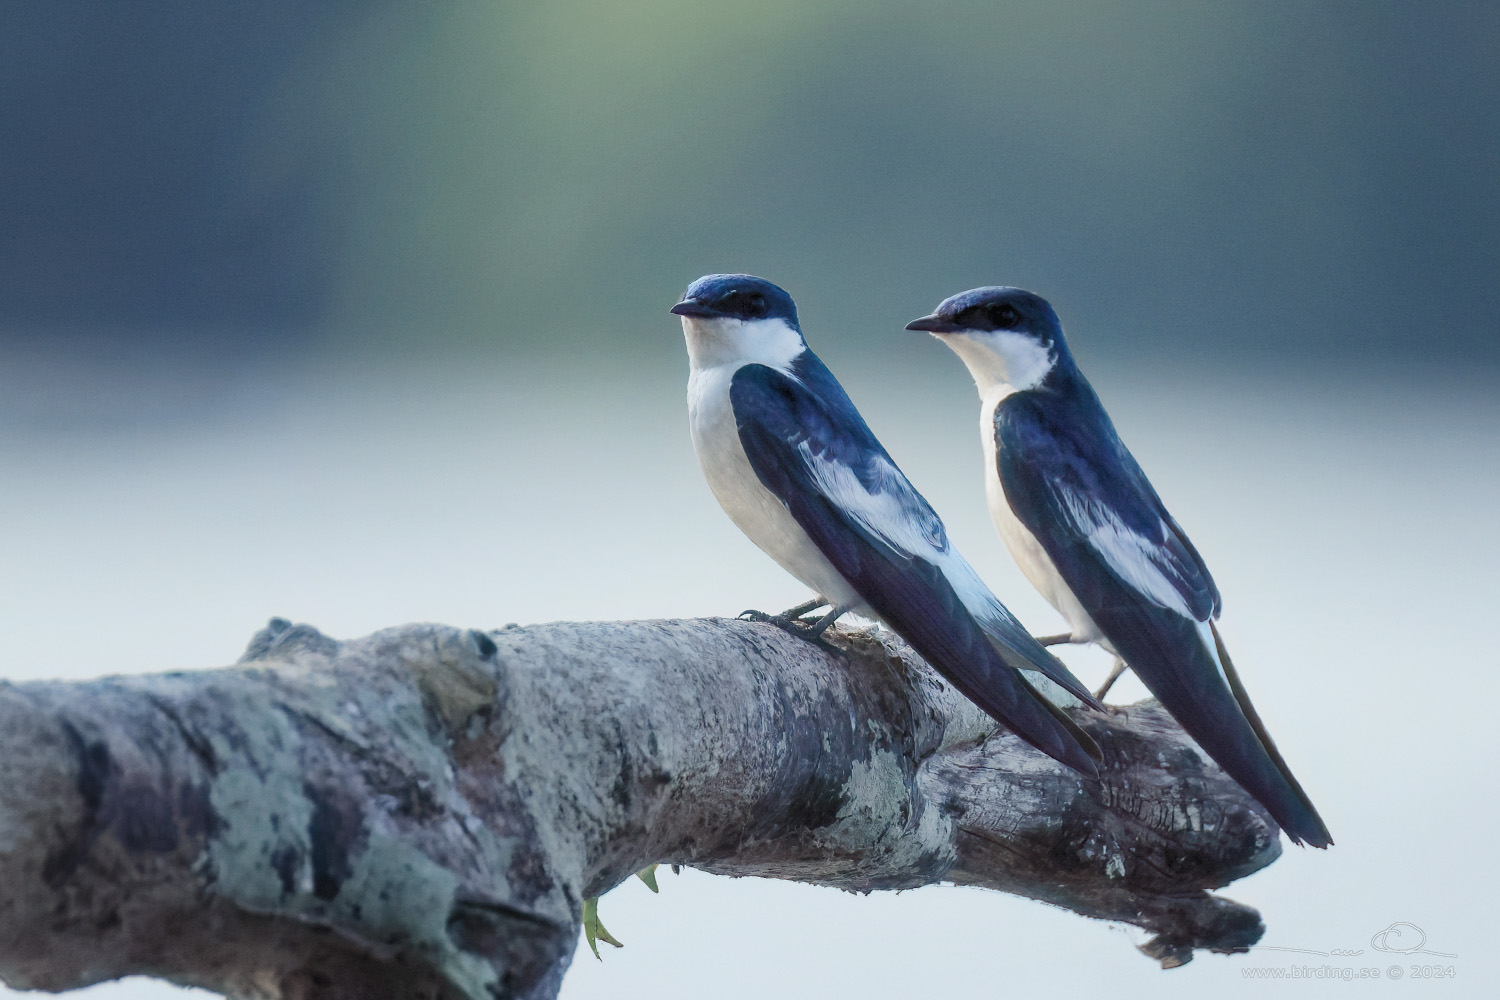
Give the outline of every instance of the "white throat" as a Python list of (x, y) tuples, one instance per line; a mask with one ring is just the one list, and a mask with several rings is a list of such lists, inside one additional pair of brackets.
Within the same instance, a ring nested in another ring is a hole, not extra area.
[(681, 320), (691, 365), (694, 370), (704, 370), (728, 364), (736, 369), (746, 364), (759, 363), (787, 373), (791, 364), (806, 349), (801, 335), (781, 319), (742, 320), (727, 318), (709, 318), (682, 316)]
[(1055, 354), (1029, 336), (1012, 331), (966, 331), (959, 333), (944, 335), (938, 338), (953, 350), (967, 366), (981, 395), (986, 396), (992, 390), (1021, 391), (1033, 388), (1043, 380), (1055, 364)]

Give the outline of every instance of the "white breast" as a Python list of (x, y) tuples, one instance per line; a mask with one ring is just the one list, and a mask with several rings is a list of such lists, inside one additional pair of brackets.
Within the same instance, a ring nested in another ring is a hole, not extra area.
[(760, 483), (741, 444), (729, 396), (730, 381), (741, 364), (729, 363), (692, 371), (688, 385), (688, 403), (692, 441), (707, 483), (726, 513), (754, 544), (809, 588), (826, 599), (873, 617), (860, 598), (811, 540), (779, 499)]
[(1048, 602), (1062, 614), (1069, 624), (1075, 642), (1098, 641), (1103, 635), (1061, 576), (1050, 557), (1032, 532), (1016, 516), (1007, 499), (1000, 479), (998, 461), (999, 453), (994, 421), (996, 407), (1015, 389), (1003, 383), (990, 389), (982, 396), (980, 428), (985, 465), (985, 482), (987, 503), (993, 521), (1008, 550), (1026, 577)]

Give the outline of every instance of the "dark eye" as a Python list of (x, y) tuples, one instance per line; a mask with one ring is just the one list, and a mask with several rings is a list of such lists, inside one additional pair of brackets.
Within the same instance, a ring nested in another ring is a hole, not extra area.
[(745, 298), (742, 308), (745, 315), (752, 318), (761, 318), (767, 313), (767, 303), (763, 295), (753, 294)]
[(1020, 322), (1019, 312), (1010, 303), (1002, 303), (991, 310), (991, 320), (995, 329), (1012, 329)]

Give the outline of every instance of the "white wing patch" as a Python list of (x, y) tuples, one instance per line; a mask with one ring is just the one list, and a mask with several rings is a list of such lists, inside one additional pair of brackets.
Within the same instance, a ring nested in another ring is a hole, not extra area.
[(1117, 575), (1143, 596), (1159, 606), (1196, 620), (1173, 579), (1178, 577), (1170, 564), (1164, 565), (1160, 557), (1161, 545), (1166, 541), (1167, 525), (1158, 518), (1160, 537), (1154, 540), (1143, 536), (1128, 527), (1108, 505), (1063, 486), (1057, 491), (1067, 514), (1077, 529)]
[(930, 563), (941, 571), (967, 610), (982, 622), (1003, 619), (1005, 613), (998, 600), (967, 561), (951, 546), (936, 514), (911, 507), (907, 498), (915, 496), (915, 492), (902, 473), (885, 458), (878, 459), (872, 470), (877, 488), (875, 492), (868, 490), (851, 468), (845, 464), (813, 455), (805, 442), (799, 449), (817, 487), (863, 527), (897, 550)]
[(945, 538), (926, 529), (923, 518), (908, 510), (902, 496), (911, 489), (901, 472), (884, 458), (877, 458), (873, 471), (878, 486), (885, 488), (870, 492), (849, 466), (812, 453), (808, 444), (804, 442), (797, 446), (817, 488), (866, 529), (899, 550), (935, 564), (940, 564), (947, 549)]

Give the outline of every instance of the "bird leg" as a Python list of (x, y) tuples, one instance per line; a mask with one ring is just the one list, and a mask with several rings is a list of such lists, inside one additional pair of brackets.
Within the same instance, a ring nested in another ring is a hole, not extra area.
[(1095, 693), (1095, 698), (1102, 701), (1105, 696), (1112, 686), (1125, 670), (1127, 665), (1123, 659), (1116, 657), (1113, 668), (1111, 672), (1102, 685)]
[(1036, 637), (1036, 641), (1043, 646), (1049, 646), (1070, 643), (1074, 640), (1071, 632), (1054, 635)]
[(772, 615), (752, 609), (742, 612), (738, 617), (745, 620), (772, 624), (791, 634), (831, 652), (842, 653), (840, 649), (823, 638), (823, 634), (836, 619), (847, 612), (847, 608), (835, 605), (830, 606), (830, 611), (812, 623), (794, 616), (817, 607), (827, 605), (827, 601), (820, 598), (814, 602), (806, 603), (779, 615)]
[(815, 609), (826, 606), (831, 606), (829, 601), (820, 595), (815, 595), (811, 599), (786, 610), (777, 615), (771, 615), (755, 610), (748, 610), (741, 613), (738, 617), (745, 620), (774, 622), (777, 618), (789, 623), (814, 624), (805, 621), (804, 616)]
[(811, 624), (805, 626), (805, 635), (812, 638), (819, 638), (837, 618), (847, 612), (847, 607), (833, 605), (828, 612)]
[(830, 606), (828, 601), (820, 595), (815, 595), (814, 597), (781, 613), (781, 617), (791, 620), (797, 620), (818, 607)]

